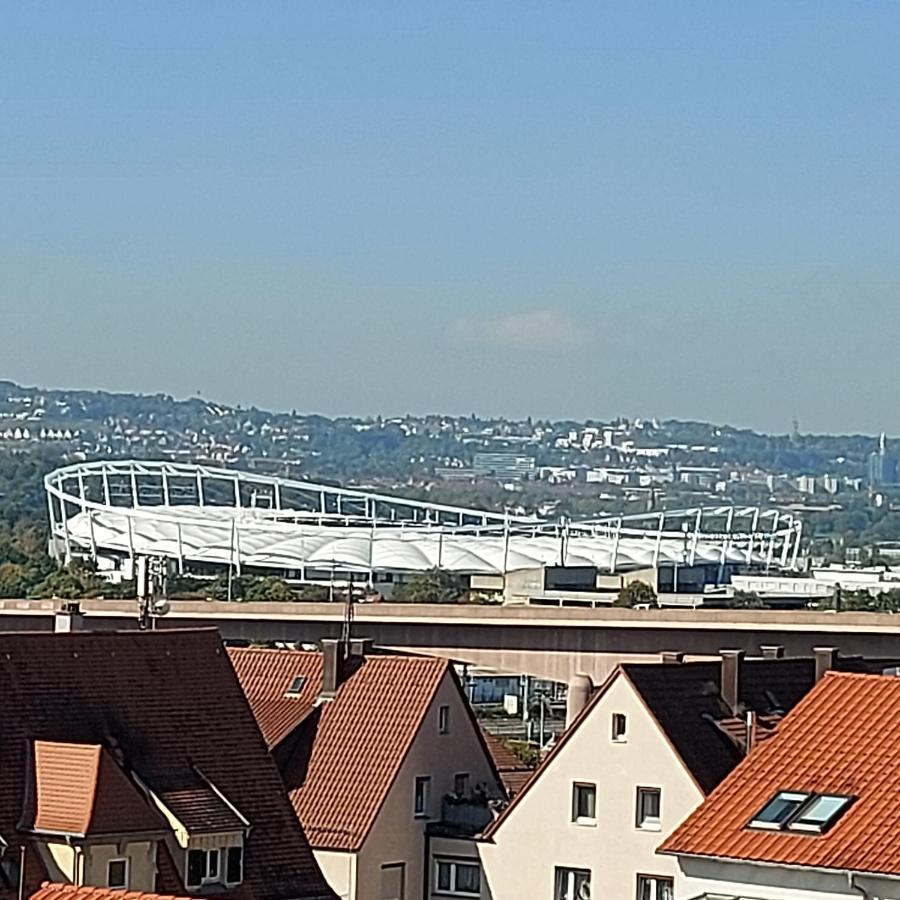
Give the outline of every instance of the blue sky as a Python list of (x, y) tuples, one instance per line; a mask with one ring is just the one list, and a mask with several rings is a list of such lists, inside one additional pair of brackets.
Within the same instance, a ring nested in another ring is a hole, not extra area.
[(803, 430), (900, 432), (894, 357), (900, 329), (900, 266), (896, 250), (900, 212), (900, 80), (896, 76), (900, 5), (888, 3), (447, 3), (85, 2), (0, 6), (0, 307), (3, 332), (0, 375), (33, 384), (205, 395), (222, 401), (336, 414), (444, 412), (573, 417), (636, 415), (708, 419), (785, 432), (796, 415)]

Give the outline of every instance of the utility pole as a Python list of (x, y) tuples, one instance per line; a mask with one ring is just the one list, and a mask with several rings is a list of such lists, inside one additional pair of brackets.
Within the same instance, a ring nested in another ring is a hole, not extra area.
[(352, 572), (348, 580), (347, 590), (341, 634), (341, 643), (343, 647), (344, 659), (349, 658), (352, 633), (353, 609), (353, 599), (354, 587), (352, 579)]

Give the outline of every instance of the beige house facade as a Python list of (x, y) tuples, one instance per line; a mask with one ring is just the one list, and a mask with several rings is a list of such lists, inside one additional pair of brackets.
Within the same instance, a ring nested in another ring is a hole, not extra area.
[[(673, 900), (679, 870), (675, 858), (656, 852), (663, 842), (758, 744), (770, 738), (784, 714), (800, 702), (827, 668), (840, 662), (834, 650), (808, 658), (784, 659), (779, 647), (771, 647), (764, 658), (745, 659), (742, 651), (722, 650), (718, 661), (685, 662), (681, 653), (666, 654), (659, 664), (621, 664), (596, 692), (586, 676), (577, 676), (570, 685), (570, 725), (528, 783), (483, 835), (478, 844), (483, 871), (482, 897), (486, 900), (591, 900)], [(862, 668), (861, 660), (846, 663)]]
[[(474, 838), (454, 834), (453, 823), (444, 823), (448, 808), (443, 800), (454, 794), (464, 779), (467, 791), (482, 789), (491, 797), (498, 796), (497, 777), (455, 681), (449, 671), (441, 681), (399, 771), (359, 851), (342, 853), (314, 848), (314, 854), (333, 890), (348, 900), (418, 900), (423, 897), (481, 897), (480, 893), (470, 893), (456, 888), (457, 870), (463, 864), (479, 867), (478, 851)], [(444, 872), (452, 865), (450, 890), (440, 890), (438, 867)], [(446, 831), (449, 836), (431, 836), (431, 830)], [(480, 872), (464, 884), (481, 882)]]
[(271, 751), (279, 765), (295, 811), (308, 836), (316, 861), (333, 891), (344, 900), (420, 900), (481, 897), (482, 878), (475, 838), (493, 819), (491, 804), (504, 799), (500, 776), (449, 660), (381, 653), (363, 644), (353, 648), (347, 658), (335, 657), (337, 642), (325, 642), (322, 652), (234, 648), (230, 656)]
[(671, 887), (677, 868), (674, 859), (656, 856), (656, 846), (703, 800), (703, 794), (625, 674), (618, 670), (580, 720), (566, 734), (539, 773), (478, 845), (484, 874), (483, 897), (492, 900), (515, 900), (526, 897), (538, 900), (586, 900), (593, 896), (611, 900), (671, 900)]

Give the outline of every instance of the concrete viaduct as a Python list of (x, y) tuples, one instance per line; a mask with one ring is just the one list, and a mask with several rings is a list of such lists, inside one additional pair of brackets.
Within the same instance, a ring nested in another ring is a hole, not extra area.
[[(757, 655), (762, 644), (781, 644), (787, 655), (810, 655), (814, 646), (836, 646), (842, 654), (900, 659), (900, 616), (866, 613), (825, 613), (808, 611), (656, 610), (579, 609), (524, 606), (430, 605), (379, 603), (355, 605), (353, 632), (382, 646), (447, 657), (477, 665), (563, 681), (580, 671), (600, 680), (620, 661), (657, 659), (662, 651), (682, 651), (689, 657), (714, 656), (721, 648), (738, 648)], [(204, 601), (175, 601), (169, 614), (156, 622), (159, 628), (215, 626), (227, 640), (317, 643), (320, 638), (340, 635), (344, 609), (339, 603), (231, 603)], [(48, 630), (54, 627), (54, 615), (60, 600), (0, 600), (0, 630)], [(86, 630), (128, 629), (137, 627), (136, 601), (81, 600)]]

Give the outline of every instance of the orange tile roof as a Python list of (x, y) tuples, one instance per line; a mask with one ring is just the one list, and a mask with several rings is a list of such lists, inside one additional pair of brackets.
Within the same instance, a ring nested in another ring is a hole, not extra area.
[[(767, 863), (900, 875), (900, 808), (893, 800), (900, 777), (900, 757), (895, 750), (900, 736), (900, 677), (829, 672), (781, 723), (776, 733), (755, 750), (664, 843), (659, 852)], [(773, 795), (782, 790), (851, 796), (857, 799), (826, 833), (820, 834), (757, 830), (745, 827)]]
[[(292, 743), (290, 759), (282, 759), (282, 771), (293, 805), (313, 848), (352, 851), (360, 849), (416, 735), (443, 678), (453, 677), (451, 664), (444, 659), (391, 655), (375, 655), (354, 659), (333, 700), (312, 707), (321, 685), (321, 654), (314, 652), (233, 647), (229, 654), (269, 747), (282, 743), (276, 754)], [(298, 674), (307, 677), (299, 698), (284, 698), (285, 692)]]
[(78, 836), (160, 831), (167, 830), (162, 817), (152, 808), (105, 749), (98, 744), (80, 744), (35, 740), (32, 745), (33, 761), (33, 788), (29, 795), (34, 808), (25, 812), (24, 827), (38, 832)]
[(65, 884), (45, 882), (38, 890), (31, 894), (30, 900), (193, 900), (191, 898), (145, 892), (127, 891), (103, 887), (77, 886), (70, 884)]

